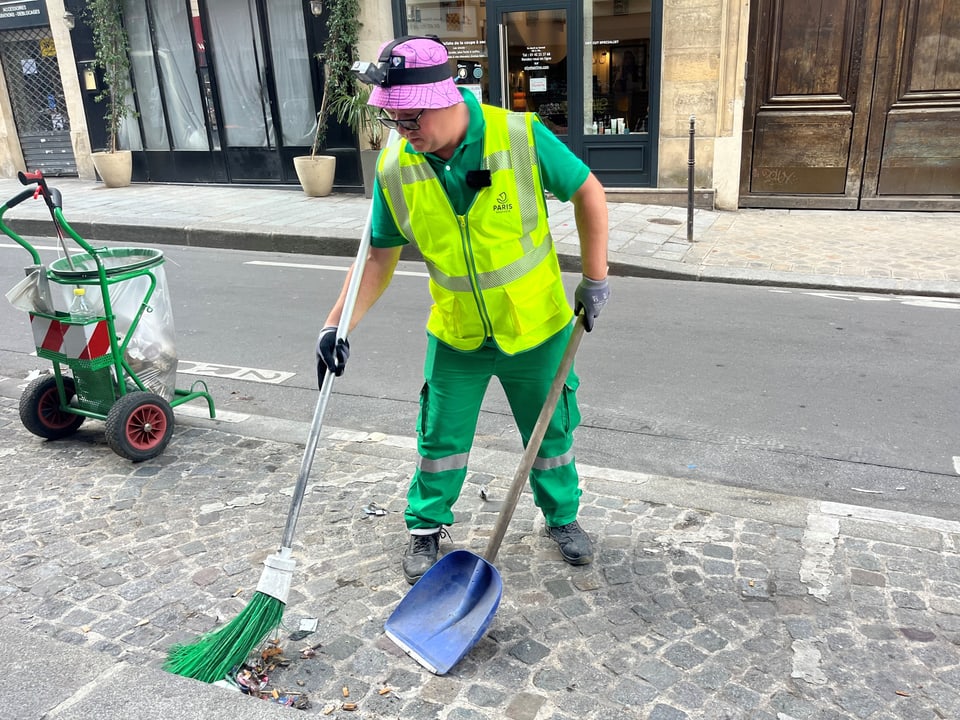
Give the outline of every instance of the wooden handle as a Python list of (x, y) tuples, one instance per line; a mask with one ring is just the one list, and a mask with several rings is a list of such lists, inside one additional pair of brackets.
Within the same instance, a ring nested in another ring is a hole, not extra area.
[(555, 410), (563, 387), (571, 369), (585, 329), (582, 318), (578, 316), (561, 361), (522, 457), (484, 554), (484, 558), (490, 563), (494, 562), (502, 541), (539, 450), (544, 436)]

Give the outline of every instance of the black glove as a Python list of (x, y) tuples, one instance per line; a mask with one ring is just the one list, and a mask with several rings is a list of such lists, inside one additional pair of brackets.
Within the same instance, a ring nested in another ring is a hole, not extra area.
[(583, 320), (585, 329), (588, 333), (593, 330), (594, 321), (599, 315), (609, 298), (610, 291), (607, 279), (599, 280), (593, 280), (584, 276), (575, 292), (575, 314), (579, 315), (583, 309)]
[(328, 369), (335, 376), (340, 377), (343, 372), (350, 353), (349, 342), (345, 339), (336, 340), (337, 326), (326, 326), (321, 331), (318, 338), (316, 347), (318, 387), (322, 388), (324, 377)]

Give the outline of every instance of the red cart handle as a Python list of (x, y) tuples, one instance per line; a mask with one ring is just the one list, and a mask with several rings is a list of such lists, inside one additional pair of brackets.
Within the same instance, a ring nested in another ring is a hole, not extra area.
[(36, 199), (42, 195), (45, 202), (52, 212), (54, 208), (62, 208), (62, 195), (58, 190), (49, 188), (42, 172), (38, 170), (31, 172), (26, 172), (22, 171), (18, 172), (18, 179), (22, 185), (30, 185), (36, 183), (37, 187), (33, 193), (33, 198)]

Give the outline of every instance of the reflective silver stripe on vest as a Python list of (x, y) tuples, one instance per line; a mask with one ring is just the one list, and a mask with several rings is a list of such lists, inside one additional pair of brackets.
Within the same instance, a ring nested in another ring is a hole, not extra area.
[(527, 132), (527, 116), (523, 114), (507, 115), (507, 123), (510, 142), (510, 152), (513, 157), (513, 167), (518, 194), (522, 224), (521, 242), (525, 252), (530, 252), (533, 248), (531, 237), (539, 222), (538, 202), (533, 172), (538, 172), (536, 150), (531, 147)]
[(548, 458), (542, 458), (538, 456), (535, 460), (533, 465), (533, 469), (544, 471), (550, 470), (562, 467), (569, 464), (574, 461), (575, 457), (572, 450), (559, 456)]
[[(512, 169), (519, 196), (522, 235), (518, 239), (524, 252), (524, 256), (497, 270), (477, 274), (477, 284), (481, 291), (506, 285), (522, 277), (534, 269), (551, 254), (553, 247), (552, 236), (548, 234), (538, 246), (534, 245), (531, 235), (539, 223), (539, 212), (533, 173), (538, 171), (536, 153), (529, 143), (527, 132), (527, 116), (523, 114), (511, 114), (506, 117), (510, 146), (507, 150), (494, 152), (483, 160), (492, 172)], [(442, 288), (452, 292), (473, 292), (470, 276), (448, 276), (430, 262), (425, 262), (432, 280)]]
[(433, 459), (420, 456), (418, 460), (418, 467), (422, 472), (429, 473), (437, 473), (447, 471), (465, 469), (467, 466), (469, 456), (469, 452), (447, 456), (443, 458)]
[[(387, 168), (381, 175), (380, 179), (388, 195), (393, 200), (389, 204), (395, 213), (398, 228), (403, 236), (411, 243), (414, 239), (410, 215), (403, 192), (403, 180), (404, 174), (400, 163), (399, 148), (392, 151), (397, 155), (395, 163), (386, 159), (386, 152), (382, 167)], [(421, 165), (426, 165), (426, 161), (421, 161)]]
[[(480, 290), (487, 290), (505, 285), (522, 277), (532, 270), (550, 255), (553, 247), (552, 237), (548, 236), (544, 241), (531, 252), (495, 271), (489, 271), (477, 274), (477, 282)], [(431, 279), (441, 287), (452, 292), (471, 292), (472, 288), (469, 276), (449, 276), (443, 273), (430, 262), (425, 261)]]
[(426, 161), (421, 159), (416, 165), (401, 165), (401, 180), (404, 185), (412, 184), (416, 182), (425, 181), (435, 179), (435, 174)]
[(444, 273), (432, 262), (424, 258), (424, 262), (431, 278), (440, 287), (452, 292), (457, 292), (468, 293), (472, 292), (471, 280), (469, 276), (449, 276)]
[(509, 148), (489, 154), (491, 155), (484, 157), (485, 167), (490, 169), (493, 174), (502, 170), (508, 170), (510, 167), (510, 153)]
[[(553, 242), (549, 232), (539, 246), (534, 245), (531, 235), (539, 225), (538, 201), (533, 173), (539, 172), (536, 151), (530, 145), (527, 133), (527, 114), (516, 113), (506, 117), (510, 145), (509, 150), (499, 151), (485, 157), (484, 161), (492, 172), (512, 168), (518, 191), (521, 221), (521, 235), (518, 239), (524, 252), (524, 256), (497, 270), (480, 273), (477, 278), (479, 289), (485, 290), (502, 286), (520, 278), (538, 266), (553, 250)], [(391, 171), (381, 173), (381, 180), (393, 201), (392, 205), (400, 232), (410, 241), (414, 241), (412, 224), (403, 185), (434, 180), (436, 176), (423, 158), (416, 165), (402, 165), (398, 149), (396, 162), (390, 163)], [(470, 293), (473, 289), (470, 275), (450, 276), (441, 271), (434, 263), (424, 261), (430, 277), (438, 286), (451, 292)]]

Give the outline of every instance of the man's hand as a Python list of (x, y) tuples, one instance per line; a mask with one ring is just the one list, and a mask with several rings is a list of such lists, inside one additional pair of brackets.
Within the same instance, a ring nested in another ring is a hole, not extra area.
[(594, 280), (584, 276), (583, 277), (575, 292), (575, 314), (579, 315), (583, 309), (583, 321), (587, 333), (593, 330), (594, 322), (609, 299), (610, 291), (607, 279)]
[(338, 328), (334, 326), (326, 326), (321, 331), (318, 338), (316, 348), (318, 383), (318, 387), (322, 388), (324, 377), (328, 369), (335, 376), (340, 377), (343, 372), (350, 353), (349, 342), (345, 339), (337, 340), (336, 336)]

